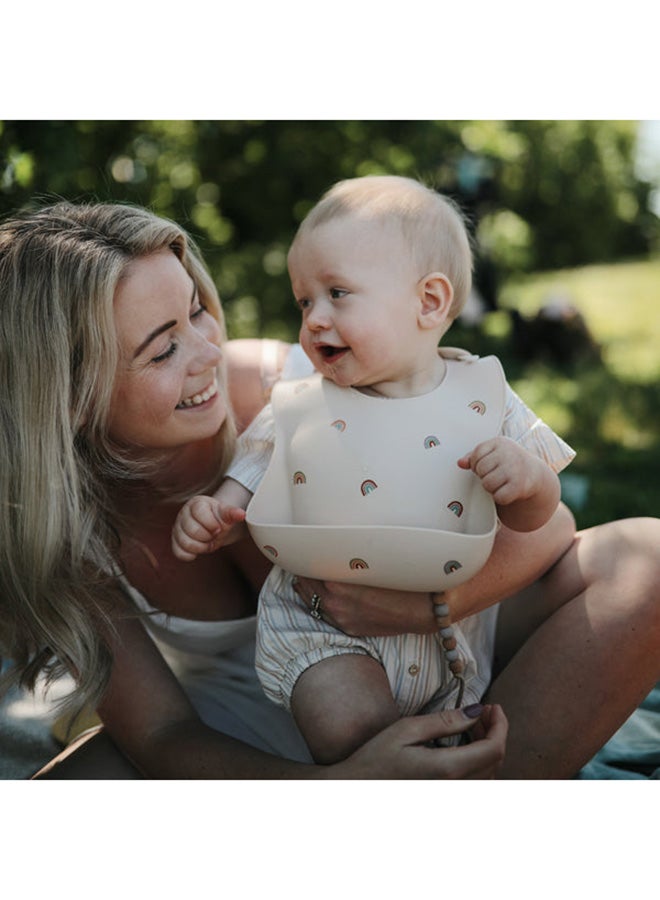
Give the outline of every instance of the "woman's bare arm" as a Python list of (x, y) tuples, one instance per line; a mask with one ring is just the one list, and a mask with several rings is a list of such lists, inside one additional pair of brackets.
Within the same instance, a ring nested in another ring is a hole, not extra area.
[(310, 777), (310, 766), (283, 760), (257, 750), (209, 728), (201, 720), (141, 623), (129, 612), (118, 624), (118, 633), (112, 649), (114, 661), (109, 687), (98, 710), (101, 720), (113, 741), (144, 776), (151, 778), (251, 778)]
[[(121, 763), (115, 748), (147, 779), (359, 779), (370, 778), (413, 779), (492, 778), (503, 761), (508, 724), (499, 707), (485, 707), (478, 719), (470, 718), (460, 710), (403, 719), (386, 728), (345, 761), (334, 766), (314, 766), (282, 759), (254, 748), (211, 729), (201, 721), (140, 622), (133, 617), (120, 621), (113, 653), (115, 658), (110, 686), (98, 710), (106, 730), (58, 764), (47, 766), (41, 778), (131, 778), (131, 768)], [(427, 746), (431, 740), (472, 728), (478, 731), (478, 740), (462, 748), (439, 748)], [(111, 770), (103, 770), (114, 753)]]
[[(561, 504), (546, 526), (529, 533), (519, 533), (503, 527), (498, 532), (490, 559), (482, 570), (468, 582), (443, 594), (443, 601), (448, 603), (454, 622), (494, 605), (533, 583), (552, 567), (571, 546), (575, 535), (575, 519), (565, 505)], [(379, 589), (332, 582), (321, 582), (299, 577), (297, 590), (300, 597), (310, 606), (312, 593), (319, 593), (324, 620), (350, 635), (384, 636), (405, 633), (431, 633), (437, 629), (429, 594)]]

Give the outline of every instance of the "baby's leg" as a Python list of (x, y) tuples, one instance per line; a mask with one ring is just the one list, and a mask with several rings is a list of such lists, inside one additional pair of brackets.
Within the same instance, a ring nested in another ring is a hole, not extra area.
[(330, 764), (344, 759), (377, 733), (400, 717), (384, 667), (367, 654), (348, 653), (327, 658), (305, 670), (296, 683), (292, 694), (291, 707), (297, 724), (307, 743), (315, 761), (320, 764)]

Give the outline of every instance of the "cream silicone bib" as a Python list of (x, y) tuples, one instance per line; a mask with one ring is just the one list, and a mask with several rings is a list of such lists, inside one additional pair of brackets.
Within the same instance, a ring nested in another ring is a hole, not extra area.
[(457, 460), (481, 442), (500, 433), (505, 405), (505, 379), (496, 357), (446, 359), (446, 374), (440, 386), (425, 395), (402, 399), (374, 397), (350, 388), (341, 388), (317, 374), (301, 380), (276, 384), (272, 399), (275, 424), (275, 450), (266, 473), (248, 509), (247, 521), (254, 539), (267, 557), (284, 569), (298, 575), (405, 590), (440, 591), (469, 579), (484, 565), (492, 549), (497, 523), (494, 502), (473, 473), (458, 468)]

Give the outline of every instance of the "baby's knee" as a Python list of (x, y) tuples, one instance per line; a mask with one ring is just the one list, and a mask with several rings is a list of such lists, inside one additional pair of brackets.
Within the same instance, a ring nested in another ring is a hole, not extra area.
[(331, 764), (344, 759), (400, 716), (383, 668), (379, 662), (365, 654), (344, 654), (327, 658), (308, 668), (296, 682), (291, 699), (291, 706), (294, 717), (315, 761), (320, 764)]

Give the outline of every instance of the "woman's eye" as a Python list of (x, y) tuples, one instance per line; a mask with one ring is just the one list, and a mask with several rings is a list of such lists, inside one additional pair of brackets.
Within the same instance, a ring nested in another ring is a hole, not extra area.
[(199, 307), (191, 311), (190, 318), (193, 319), (197, 318), (203, 313), (207, 310), (206, 306), (200, 303)]
[(348, 292), (347, 290), (336, 288), (331, 288), (329, 293), (332, 299), (339, 299), (345, 296)]
[(175, 353), (177, 345), (173, 342), (171, 342), (167, 349), (163, 353), (151, 359), (153, 363), (159, 363), (169, 358)]

